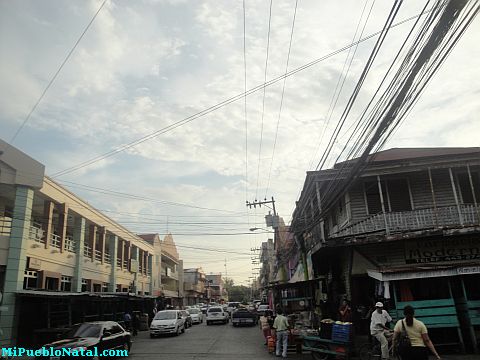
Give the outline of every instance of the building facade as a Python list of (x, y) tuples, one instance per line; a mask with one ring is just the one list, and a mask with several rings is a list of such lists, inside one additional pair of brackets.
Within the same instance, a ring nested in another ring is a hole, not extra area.
[[(72, 321), (98, 318), (104, 316), (92, 309), (82, 308), (81, 313), (71, 314), (80, 309), (72, 309), (71, 297), (81, 294), (97, 294), (96, 299), (103, 293), (129, 294), (136, 299), (158, 293), (159, 288), (152, 278), (152, 273), (157, 272), (159, 265), (154, 260), (155, 247), (114, 221), (51, 179), (44, 175), (44, 166), (15, 148), (0, 140), (0, 148), (5, 149), (0, 155), (0, 290), (2, 294), (0, 311), (1, 345), (25, 341), (17, 335), (21, 333), (23, 338), (33, 336), (32, 332), (38, 327), (57, 327), (71, 325)], [(35, 312), (35, 323), (29, 323), (26, 310), (32, 295), (37, 299), (30, 304), (40, 304), (46, 311)], [(56, 318), (51, 306), (61, 295), (62, 316)], [(123, 302), (118, 309), (119, 313), (128, 310)], [(121, 315), (109, 314), (110, 318)], [(22, 327), (32, 327), (31, 331)]]
[(211, 302), (215, 302), (228, 301), (228, 295), (226, 290), (224, 287), (224, 282), (221, 274), (207, 274), (206, 277), (206, 289), (205, 287), (206, 294), (206, 298)]
[(480, 211), (478, 202), (480, 198), (480, 148), (443, 148), (421, 149), (391, 149), (371, 155), (368, 164), (359, 177), (349, 184), (336, 203), (325, 208), (325, 196), (335, 188), (342, 176), (342, 169), (349, 166), (345, 163), (338, 164), (332, 169), (307, 173), (305, 184), (294, 214), (292, 229), (307, 261), (313, 263), (309, 276), (319, 278), (317, 305), (322, 305), (319, 312), (325, 317), (335, 318), (340, 301), (345, 298), (350, 299), (355, 307), (361, 310), (369, 308), (377, 300), (384, 301), (394, 317), (400, 317), (405, 304), (411, 304), (419, 310), (438, 343), (449, 342), (456, 338), (461, 347), (477, 348), (479, 322), (475, 315), (478, 311), (480, 293), (476, 284), (480, 283)]
[(191, 268), (189, 269), (184, 269), (184, 287), (185, 305), (192, 305), (197, 304), (205, 300), (205, 289), (206, 277), (204, 272), (202, 268)]

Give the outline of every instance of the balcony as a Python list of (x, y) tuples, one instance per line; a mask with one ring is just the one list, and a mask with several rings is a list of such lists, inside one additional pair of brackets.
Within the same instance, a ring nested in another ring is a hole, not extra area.
[(51, 235), (50, 242), (50, 246), (57, 248), (60, 248), (61, 246), (61, 239), (60, 235), (52, 234)]
[(72, 236), (67, 235), (65, 239), (64, 249), (69, 252), (75, 253), (75, 248), (76, 250), (75, 243)]
[(455, 206), (449, 206), (408, 211), (383, 213), (376, 214), (366, 219), (348, 226), (334, 233), (330, 234), (329, 238), (335, 238), (380, 232), (385, 232), (394, 233), (446, 228), (455, 228), (472, 225), (479, 225), (478, 213), (480, 212), (480, 207), (476, 209), (474, 205), (460, 205), (459, 207)]
[(96, 250), (94, 251), (95, 259), (95, 260), (100, 261), (102, 261), (102, 254), (100, 250)]
[(33, 222), (29, 229), (29, 239), (40, 243), (45, 243), (44, 232), (40, 224)]
[(120, 268), (122, 265), (122, 260), (119, 258), (117, 258), (116, 261), (116, 266)]
[(105, 263), (110, 264), (111, 264), (111, 256), (109, 252), (107, 251), (104, 255), (104, 259)]
[(91, 246), (90, 246), (86, 244), (84, 246), (84, 256), (88, 258), (91, 258), (92, 256), (92, 250)]

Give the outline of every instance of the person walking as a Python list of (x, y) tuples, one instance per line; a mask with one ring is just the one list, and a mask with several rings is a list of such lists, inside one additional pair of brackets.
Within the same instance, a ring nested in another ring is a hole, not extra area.
[(276, 336), (276, 356), (278, 357), (282, 356), (283, 358), (287, 358), (287, 351), (289, 331), (289, 326), (288, 319), (283, 315), (283, 311), (280, 307), (277, 311), (277, 315), (274, 321), (273, 326), (275, 330)]
[(260, 324), (260, 327), (263, 333), (265, 340), (265, 345), (267, 345), (267, 340), (270, 335), (271, 335), (270, 330), (269, 317), (270, 319), (270, 313), (267, 309), (260, 318), (259, 320)]
[(394, 328), (393, 344), (393, 348), (396, 349), (396, 345), (402, 332), (405, 332), (410, 340), (411, 345), (404, 354), (399, 354), (402, 360), (428, 360), (428, 352), (427, 347), (433, 353), (437, 360), (441, 359), (428, 335), (427, 329), (424, 323), (414, 318), (414, 308), (408, 304), (404, 309), (405, 318), (397, 322)]
[(381, 345), (381, 353), (382, 360), (386, 360), (389, 359), (388, 341), (385, 335), (385, 331), (389, 331), (389, 329), (386, 325), (387, 323), (392, 321), (392, 319), (386, 310), (383, 309), (383, 303), (377, 302), (375, 305), (376, 310), (372, 313), (371, 317), (370, 330), (371, 335), (379, 341)]

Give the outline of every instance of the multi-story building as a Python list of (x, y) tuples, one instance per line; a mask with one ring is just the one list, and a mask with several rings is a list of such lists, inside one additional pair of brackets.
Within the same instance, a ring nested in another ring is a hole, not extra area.
[[(75, 322), (97, 319), (120, 319), (124, 311), (145, 310), (144, 299), (159, 290), (152, 278), (151, 274), (156, 272), (158, 265), (153, 257), (155, 250), (153, 245), (145, 241), (51, 179), (44, 175), (44, 166), (20, 151), (0, 140), (0, 240), (0, 282), (1, 302), (0, 313), (1, 345), (28, 342), (42, 329), (68, 326)], [(109, 297), (102, 296), (107, 292), (115, 295)]]
[(217, 302), (224, 301), (228, 300), (228, 295), (226, 290), (224, 287), (224, 282), (221, 274), (207, 274), (206, 277), (206, 283), (207, 299), (213, 302)]
[(480, 148), (414, 148), (410, 149), (391, 149), (371, 155), (365, 169), (340, 194), (339, 200), (329, 206), (325, 204), (325, 199), (343, 179), (350, 163), (339, 163), (332, 169), (308, 172), (304, 187), (293, 217), (292, 228), (305, 256), (311, 259), (315, 276), (324, 280), (319, 281), (317, 293), (328, 306), (322, 310), (325, 316), (335, 317), (341, 298), (350, 298), (354, 307), (367, 308), (376, 300), (384, 300), (394, 316), (401, 316), (404, 305), (409, 303), (418, 309), (418, 316), (425, 321), (438, 341), (457, 338), (459, 343), (476, 347), (476, 332), (480, 324), (478, 317), (480, 294), (478, 285), (480, 281)]
[(206, 276), (202, 268), (196, 268), (184, 269), (184, 287), (185, 305), (193, 305), (198, 303), (204, 300)]

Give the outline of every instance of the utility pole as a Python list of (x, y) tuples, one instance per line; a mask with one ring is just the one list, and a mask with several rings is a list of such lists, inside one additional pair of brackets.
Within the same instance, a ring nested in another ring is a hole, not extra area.
[(252, 202), (246, 201), (246, 206), (250, 208), (250, 210), (253, 206), (255, 209), (258, 205), (260, 209), (262, 205), (271, 204), (272, 204), (272, 209), (275, 217), (276, 216), (277, 216), (275, 205), (275, 201), (273, 195), (270, 201), (265, 198), (264, 201), (259, 201), (256, 199)]

